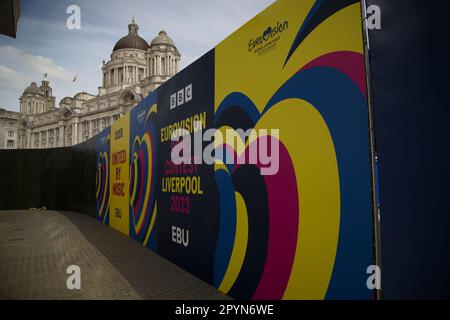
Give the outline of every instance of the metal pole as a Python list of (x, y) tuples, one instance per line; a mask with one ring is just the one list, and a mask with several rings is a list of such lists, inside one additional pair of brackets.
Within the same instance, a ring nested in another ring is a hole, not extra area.
[[(369, 134), (372, 182), (371, 180), (373, 219), (373, 241), (375, 263), (382, 271), (381, 250), (380, 210), (377, 199), (378, 199), (377, 190), (377, 174), (376, 170), (377, 164), (376, 141), (375, 130), (375, 125), (373, 109), (373, 102), (371, 82), (370, 55), (370, 47), (367, 24), (366, 0), (361, 0), (362, 20), (364, 47), (365, 64), (366, 72), (366, 81), (369, 122)], [(377, 300), (381, 300), (383, 296), (382, 284), (380, 289), (375, 291)]]

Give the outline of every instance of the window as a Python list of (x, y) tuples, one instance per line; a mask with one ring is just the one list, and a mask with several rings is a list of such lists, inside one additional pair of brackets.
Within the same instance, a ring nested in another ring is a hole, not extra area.
[(122, 83), (124, 82), (124, 75), (123, 68), (121, 67), (119, 68), (118, 69), (118, 74), (119, 82)]
[(41, 143), (42, 147), (46, 147), (47, 139), (47, 134), (44, 130), (44, 132), (42, 132)]
[(11, 137), (9, 138), (14, 137), (14, 132), (12, 131), (8, 131), (8, 137)]
[(82, 138), (85, 142), (89, 137), (89, 123), (88, 121), (84, 121), (82, 124)]
[(7, 147), (10, 148), (14, 148), (14, 141), (12, 140), (8, 140), (7, 143)]
[(58, 147), (59, 145), (59, 128), (56, 128), (55, 131), (55, 147)]
[(40, 134), (36, 133), (34, 135), (34, 144), (35, 148), (38, 148), (39, 146), (39, 135)]
[(133, 67), (128, 67), (128, 82), (130, 83), (134, 82), (133, 79)]

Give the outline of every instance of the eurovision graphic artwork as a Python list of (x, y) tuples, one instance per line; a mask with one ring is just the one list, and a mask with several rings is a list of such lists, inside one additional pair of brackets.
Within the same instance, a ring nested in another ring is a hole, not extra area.
[[(134, 239), (232, 297), (242, 299), (371, 299), (374, 293), (367, 288), (367, 268), (373, 264), (371, 177), (366, 78), (360, 2), (355, 0), (334, 1), (330, 0), (279, 0), (262, 12), (198, 60), (169, 80), (98, 136), (96, 192), (98, 219)], [(180, 156), (184, 161), (174, 160), (174, 155)]]
[(97, 158), (96, 179), (96, 197), (97, 219), (105, 224), (109, 224), (109, 214), (110, 198), (109, 194), (110, 164), (110, 130), (111, 129), (107, 128), (98, 135), (97, 140), (98, 141), (97, 145), (96, 160)]

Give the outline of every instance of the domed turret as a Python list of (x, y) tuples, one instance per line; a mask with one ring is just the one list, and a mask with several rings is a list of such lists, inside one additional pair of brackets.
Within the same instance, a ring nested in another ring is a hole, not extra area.
[(36, 82), (32, 82), (30, 86), (29, 86), (24, 90), (23, 94), (38, 94), (42, 95), (42, 93), (40, 89), (37, 85)]
[(170, 45), (175, 47), (174, 41), (170, 38), (164, 30), (161, 30), (157, 36), (152, 40), (150, 46), (158, 45), (162, 44), (166, 45)]
[(36, 82), (32, 82), (30, 86), (25, 89), (22, 95), (19, 99), (20, 103), (20, 113), (31, 115), (46, 112), (54, 108), (55, 104), (55, 97), (52, 96), (52, 90), (49, 85), (49, 81), (45, 78), (42, 82), (42, 86), (38, 87)]
[(132, 22), (128, 25), (129, 33), (125, 36), (120, 39), (115, 45), (113, 51), (114, 52), (121, 49), (132, 49), (147, 50), (149, 46), (147, 42), (142, 38), (138, 35), (138, 31), (139, 27), (135, 22), (133, 17)]

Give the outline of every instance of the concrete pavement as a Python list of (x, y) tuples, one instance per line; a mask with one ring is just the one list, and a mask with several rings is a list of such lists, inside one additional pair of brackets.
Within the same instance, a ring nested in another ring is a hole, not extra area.
[[(38, 210), (36, 211), (0, 211), (0, 299), (230, 299), (211, 286), (149, 250), (137, 242), (88, 216), (79, 213)], [(66, 283), (69, 276), (66, 272), (69, 265), (78, 265), (81, 271), (81, 290), (68, 290)]]

